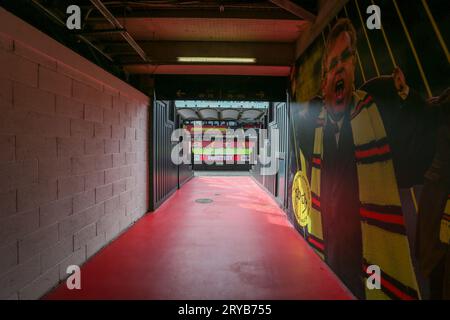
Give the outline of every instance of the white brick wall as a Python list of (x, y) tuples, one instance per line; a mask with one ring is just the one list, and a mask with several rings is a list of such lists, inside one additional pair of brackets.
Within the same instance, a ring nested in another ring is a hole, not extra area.
[(83, 263), (145, 213), (148, 208), (148, 181), (135, 175), (147, 176), (148, 97), (49, 38), (0, 8), (0, 114), (0, 231), (0, 299), (38, 299), (65, 278), (67, 265)]

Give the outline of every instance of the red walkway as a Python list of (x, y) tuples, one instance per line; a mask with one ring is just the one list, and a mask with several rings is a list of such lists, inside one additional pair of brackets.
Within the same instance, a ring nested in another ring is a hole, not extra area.
[[(270, 197), (249, 177), (197, 177), (186, 184), (154, 213), (146, 215), (125, 233), (87, 262), (81, 269), (81, 290), (68, 290), (64, 283), (46, 297), (50, 299), (347, 299), (352, 297), (327, 267), (289, 224), (284, 214)], [(214, 202), (205, 204), (195, 203), (196, 198), (211, 198)]]

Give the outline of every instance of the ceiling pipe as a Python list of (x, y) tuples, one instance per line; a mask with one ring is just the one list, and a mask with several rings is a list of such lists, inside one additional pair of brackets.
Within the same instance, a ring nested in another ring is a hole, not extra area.
[[(56, 15), (52, 12), (46, 8), (36, 0), (32, 0), (32, 3), (45, 13), (51, 18), (58, 23), (64, 26), (64, 28), (67, 24)], [(99, 48), (88, 40), (88, 39), (83, 36), (79, 34), (76, 34), (77, 37), (84, 42), (93, 48), (111, 62), (115, 62), (114, 61), (109, 55), (104, 52)]]
[(307, 10), (291, 1), (287, 0), (271, 0), (269, 1), (281, 8), (295, 15), (308, 21), (312, 22), (315, 20), (316, 16)]
[[(122, 25), (106, 7), (101, 0), (90, 0), (91, 2), (108, 21), (117, 29), (124, 29)], [(119, 32), (122, 36), (136, 52), (145, 62), (151, 62), (144, 51), (131, 36), (127, 31)]]

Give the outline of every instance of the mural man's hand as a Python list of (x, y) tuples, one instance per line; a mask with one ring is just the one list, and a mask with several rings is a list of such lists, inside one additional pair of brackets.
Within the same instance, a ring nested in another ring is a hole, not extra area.
[(434, 109), (438, 111), (439, 116), (439, 120), (446, 124), (445, 125), (450, 127), (450, 87), (448, 87), (440, 96), (436, 96), (432, 97), (427, 100), (427, 106)]
[(396, 67), (393, 72), (392, 76), (394, 80), (395, 87), (400, 97), (404, 100), (408, 97), (409, 91), (409, 87), (406, 82), (406, 80), (404, 74), (400, 68)]
[(445, 90), (444, 91), (440, 96), (432, 97), (429, 100), (428, 98), (428, 103), (430, 106), (439, 105), (443, 105), (450, 106), (450, 87)]

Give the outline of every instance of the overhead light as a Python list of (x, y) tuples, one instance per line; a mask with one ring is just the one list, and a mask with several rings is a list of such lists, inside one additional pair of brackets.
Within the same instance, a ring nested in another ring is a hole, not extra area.
[(231, 58), (225, 57), (177, 57), (177, 61), (180, 62), (193, 62), (210, 63), (214, 63), (212, 62), (219, 63), (255, 63), (257, 59), (253, 58), (247, 58), (229, 57)]

